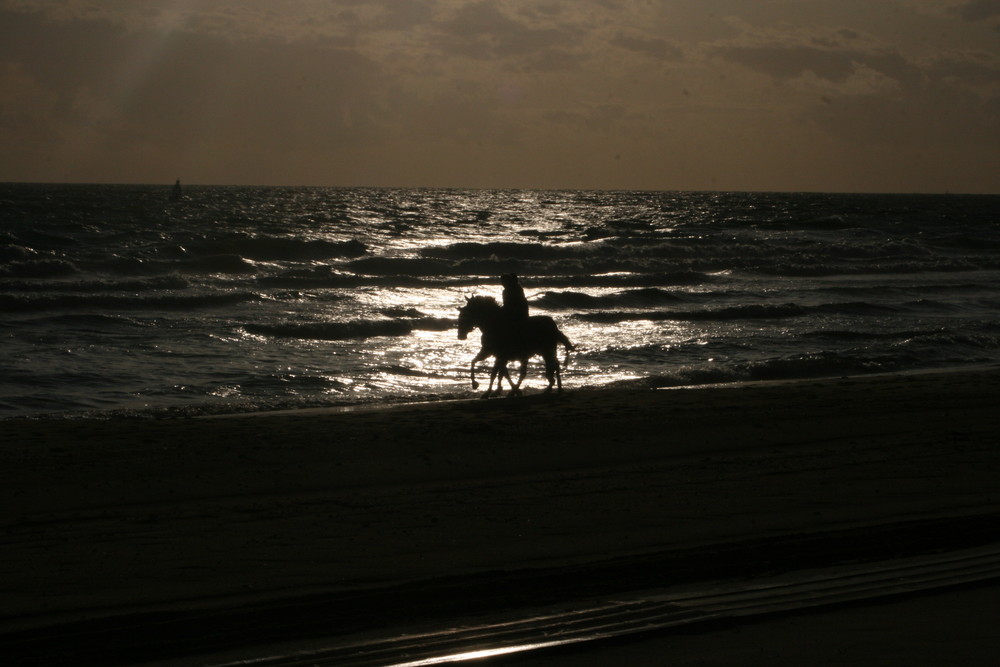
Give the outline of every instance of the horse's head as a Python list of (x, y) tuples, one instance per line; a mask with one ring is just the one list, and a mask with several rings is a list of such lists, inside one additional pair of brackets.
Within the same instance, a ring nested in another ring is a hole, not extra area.
[(470, 321), (469, 312), (469, 304), (470, 298), (466, 296), (466, 305), (459, 308), (458, 329), (458, 340), (465, 340), (473, 327)]
[(471, 297), (466, 297), (466, 301), (465, 305), (459, 308), (458, 329), (458, 339), (465, 340), (472, 329), (480, 326), (484, 319), (490, 312), (499, 310), (499, 306), (494, 298), (485, 296), (475, 296)]

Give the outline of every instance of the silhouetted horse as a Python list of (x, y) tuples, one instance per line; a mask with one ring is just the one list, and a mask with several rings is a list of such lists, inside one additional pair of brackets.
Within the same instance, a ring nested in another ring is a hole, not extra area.
[[(458, 338), (464, 340), (472, 329), (478, 327), (482, 333), (482, 347), (471, 363), (471, 377), (473, 389), (479, 388), (475, 378), (475, 364), (491, 356), (495, 356), (496, 360), (490, 375), (490, 383), (484, 398), (491, 394), (493, 381), (499, 374), (498, 391), (502, 383), (502, 377), (506, 377), (511, 387), (511, 393), (517, 393), (526, 374), (528, 359), (535, 354), (541, 355), (545, 361), (546, 373), (549, 382), (546, 392), (550, 392), (554, 384), (562, 391), (560, 365), (557, 356), (557, 344), (562, 344), (566, 350), (566, 362), (573, 346), (550, 316), (531, 316), (522, 324), (514, 325), (505, 316), (495, 298), (484, 296), (466, 297), (466, 304), (459, 309)], [(511, 382), (506, 363), (512, 360), (521, 360), (521, 370), (517, 384)]]

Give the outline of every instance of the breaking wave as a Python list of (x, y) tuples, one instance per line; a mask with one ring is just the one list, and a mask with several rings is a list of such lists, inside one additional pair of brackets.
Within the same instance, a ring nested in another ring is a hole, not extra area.
[(416, 330), (440, 331), (453, 328), (457, 321), (445, 318), (417, 318), (411, 319), (361, 320), (345, 322), (280, 323), (276, 324), (246, 324), (244, 330), (250, 334), (282, 338), (290, 338), (312, 340), (338, 340), (361, 339), (380, 337), (406, 336)]

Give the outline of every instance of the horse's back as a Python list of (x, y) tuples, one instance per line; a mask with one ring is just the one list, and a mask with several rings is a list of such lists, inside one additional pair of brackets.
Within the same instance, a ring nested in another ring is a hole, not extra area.
[(549, 316), (541, 315), (528, 317), (528, 324), (527, 331), (530, 342), (533, 345), (546, 348), (554, 348), (557, 344), (562, 343), (569, 346), (569, 342), (565, 335), (560, 331), (554, 319)]
[(558, 330), (558, 328), (553, 318), (545, 315), (535, 315), (527, 318), (529, 327), (533, 327), (538, 332)]

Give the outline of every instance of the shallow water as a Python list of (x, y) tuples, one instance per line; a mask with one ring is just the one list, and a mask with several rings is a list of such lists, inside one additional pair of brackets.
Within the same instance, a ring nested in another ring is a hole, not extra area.
[[(563, 376), (567, 388), (629, 382), (655, 386), (762, 379), (780, 379), (977, 365), (1000, 362), (1000, 196), (590, 192), (189, 187), (180, 201), (170, 201), (170, 187), (0, 184), (0, 417), (56, 412), (78, 414), (184, 414), (471, 396), (467, 364), (478, 349), (478, 333), (461, 342), (455, 337), (457, 309), (471, 293), (500, 296), (499, 273), (519, 273), (534, 314), (550, 314), (578, 348)], [(528, 375), (528, 389), (544, 387), (539, 361)]]

